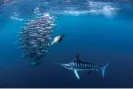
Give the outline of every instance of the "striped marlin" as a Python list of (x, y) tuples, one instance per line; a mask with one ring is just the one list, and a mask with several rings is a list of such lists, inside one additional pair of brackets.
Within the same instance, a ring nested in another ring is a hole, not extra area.
[(109, 63), (104, 66), (99, 66), (92, 63), (84, 62), (80, 60), (79, 55), (78, 53), (75, 57), (74, 61), (67, 64), (57, 63), (59, 62), (53, 62), (59, 64), (65, 68), (69, 70), (75, 71), (74, 72), (74, 73), (78, 80), (79, 79), (80, 79), (78, 72), (81, 71), (87, 71), (89, 73), (93, 71), (100, 71), (104, 79), (106, 67), (110, 64)]

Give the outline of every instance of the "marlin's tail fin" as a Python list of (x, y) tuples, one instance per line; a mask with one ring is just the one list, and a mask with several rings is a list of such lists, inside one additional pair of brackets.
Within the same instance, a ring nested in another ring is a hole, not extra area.
[(104, 79), (106, 68), (109, 66), (110, 62), (109, 63), (102, 67), (101, 68), (101, 73)]

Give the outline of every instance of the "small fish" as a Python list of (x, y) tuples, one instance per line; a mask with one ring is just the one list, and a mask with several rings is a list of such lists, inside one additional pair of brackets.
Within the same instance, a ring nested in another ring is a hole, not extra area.
[(30, 66), (36, 66), (40, 64), (40, 61), (34, 60), (32, 60), (30, 64)]
[(67, 64), (57, 63), (59, 62), (55, 62), (53, 63), (59, 64), (65, 68), (69, 70), (75, 71), (74, 72), (74, 73), (78, 80), (79, 79), (80, 79), (78, 72), (81, 71), (87, 71), (89, 75), (91, 73), (89, 72), (96, 71), (100, 71), (104, 79), (105, 73), (105, 71), (107, 67), (109, 64), (109, 63), (104, 66), (99, 66), (94, 64), (81, 61), (79, 57), (79, 54), (77, 54), (74, 61)]
[(62, 41), (65, 35), (64, 34), (60, 36), (56, 36), (51, 43), (51, 45), (58, 43)]

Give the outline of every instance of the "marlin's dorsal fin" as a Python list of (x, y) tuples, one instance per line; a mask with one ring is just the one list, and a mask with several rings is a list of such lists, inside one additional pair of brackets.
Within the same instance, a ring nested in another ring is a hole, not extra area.
[(75, 57), (74, 62), (81, 62), (80, 57), (79, 59), (79, 55), (78, 53)]

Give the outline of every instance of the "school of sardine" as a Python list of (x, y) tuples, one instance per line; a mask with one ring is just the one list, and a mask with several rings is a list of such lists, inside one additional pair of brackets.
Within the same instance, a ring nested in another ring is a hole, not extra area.
[(45, 52), (48, 52), (48, 50), (52, 33), (54, 29), (53, 29), (55, 26), (54, 21), (55, 23), (55, 18), (51, 16), (48, 15), (48, 14), (44, 14), (46, 15), (43, 15), (34, 20), (30, 20), (25, 23), (24, 27), (22, 27), (20, 32), (19, 33), (19, 43), (21, 50), (22, 48), (24, 58), (26, 58), (27, 60), (27, 58), (31, 60), (31, 63), (36, 64), (40, 62), (40, 60), (44, 60), (43, 59)]

